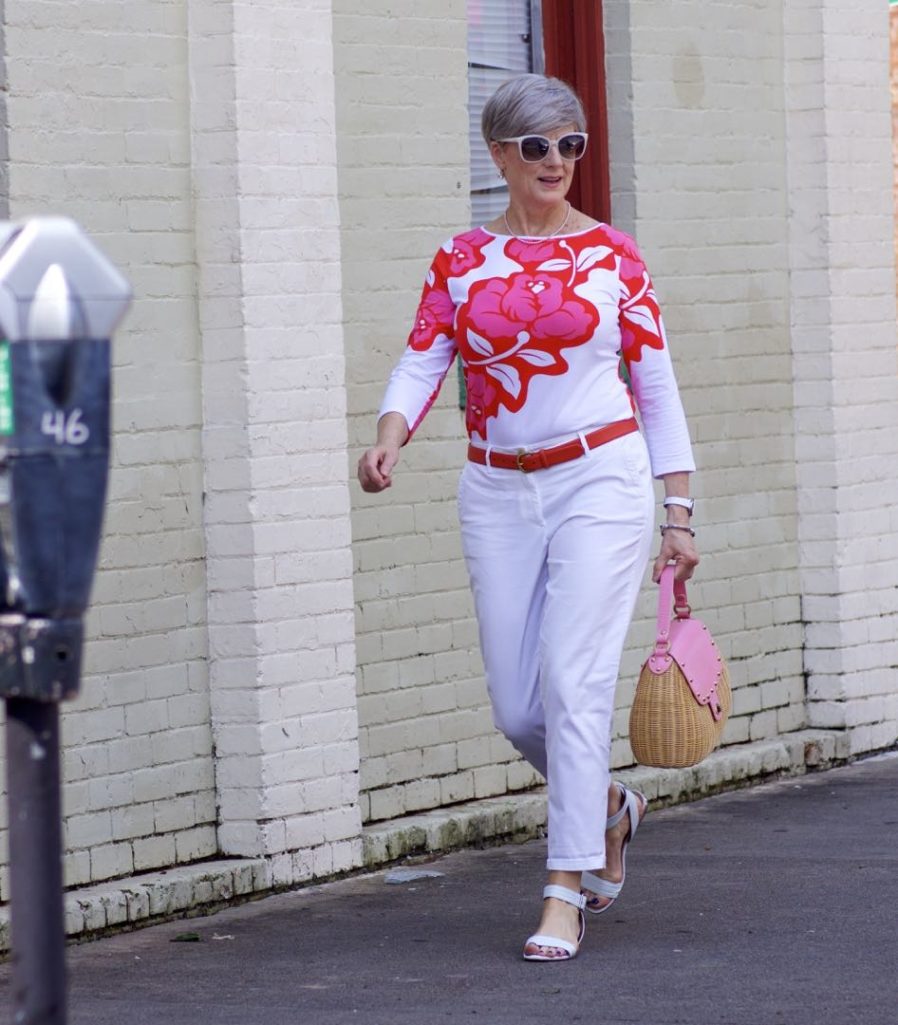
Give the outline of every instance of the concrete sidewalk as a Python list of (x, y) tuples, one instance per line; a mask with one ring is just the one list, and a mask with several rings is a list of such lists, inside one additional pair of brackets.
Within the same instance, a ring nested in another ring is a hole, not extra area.
[[(483, 1022), (493, 1025), (570, 1022), (651, 1025), (895, 1025), (898, 1019), (898, 757), (894, 753), (819, 774), (790, 779), (651, 813), (630, 852), (628, 884), (612, 913), (590, 919), (581, 955), (570, 964), (530, 964), (518, 958), (522, 941), (536, 924), (545, 853), (544, 841), (448, 855), (413, 867), (442, 874), (391, 885), (387, 871), (272, 897), (208, 917), (161, 925), (70, 948), (70, 1025), (255, 1025)], [(0, 967), (1, 1000), (9, 1007), (9, 966)]]

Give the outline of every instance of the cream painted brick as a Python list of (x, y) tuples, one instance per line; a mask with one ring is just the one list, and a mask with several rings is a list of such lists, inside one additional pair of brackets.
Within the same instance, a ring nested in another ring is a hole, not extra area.
[(388, 754), (385, 758), (385, 782), (390, 783), (403, 782), (409, 780), (414, 780), (423, 774), (423, 752), (420, 748)]
[(177, 833), (175, 837), (175, 851), (177, 863), (182, 863), (194, 861), (209, 857), (215, 854), (217, 850), (217, 844), (216, 831), (214, 825), (206, 825)]
[(803, 729), (806, 724), (806, 714), (803, 701), (802, 703), (779, 708), (776, 710), (777, 720), (777, 733), (783, 734)]
[(750, 721), (749, 717), (742, 717), (731, 717), (728, 721), (724, 730), (722, 741), (723, 745), (749, 742), (750, 736)]
[(808, 725), (813, 728), (823, 728), (842, 729), (847, 726), (847, 718), (848, 706), (847, 702), (821, 701), (813, 701), (808, 704)]
[(90, 869), (92, 882), (128, 875), (134, 870), (134, 862), (132, 849), (130, 843), (120, 843), (92, 847), (90, 854)]
[(403, 786), (403, 803), (407, 813), (438, 807), (441, 802), (440, 780), (431, 777), (410, 781)]
[(401, 791), (392, 788), (370, 791), (367, 796), (370, 803), (369, 821), (379, 821), (398, 817), (406, 813), (406, 809)]
[(507, 769), (501, 765), (485, 765), (474, 769), (474, 797), (480, 799), (503, 794), (507, 788)]
[(115, 841), (133, 839), (137, 837), (145, 837), (153, 833), (157, 827), (154, 814), (154, 808), (152, 804), (131, 804), (124, 807), (111, 809), (111, 839)]
[(149, 737), (134, 737), (120, 740), (114, 738), (103, 746), (104, 760), (108, 760), (108, 771), (113, 774), (130, 771), (150, 764), (151, 756), (151, 742)]
[(88, 798), (90, 811), (100, 811), (106, 809), (130, 805), (133, 800), (133, 784), (130, 776), (115, 776), (91, 780), (88, 786)]
[(138, 872), (160, 867), (173, 865), (176, 863), (175, 840), (172, 835), (166, 835), (134, 840), (133, 847), (134, 870)]
[(64, 824), (64, 844), (66, 849), (71, 850), (99, 846), (109, 841), (111, 837), (111, 818), (108, 810), (94, 813), (74, 815), (65, 819)]
[(458, 769), (468, 769), (489, 764), (491, 760), (489, 737), (478, 737), (474, 739), (460, 742), (457, 747)]
[(472, 799), (474, 795), (474, 775), (472, 771), (466, 771), (440, 779), (441, 804), (450, 804)]
[[(90, 853), (84, 850), (65, 853), (63, 861), (64, 879), (65, 888), (83, 886), (91, 882), (91, 860)], [(1, 891), (3, 900), (9, 900), (8, 886), (4, 883)]]
[(734, 717), (757, 712), (761, 709), (761, 688), (756, 686), (751, 687), (740, 687), (733, 690), (732, 714)]
[(361, 823), (357, 808), (351, 807), (344, 807), (325, 812), (322, 818), (325, 838), (328, 843), (332, 843), (347, 840), (353, 840), (359, 836)]
[(526, 789), (544, 782), (541, 776), (528, 764), (522, 760), (510, 763), (507, 767), (508, 789), (512, 791)]

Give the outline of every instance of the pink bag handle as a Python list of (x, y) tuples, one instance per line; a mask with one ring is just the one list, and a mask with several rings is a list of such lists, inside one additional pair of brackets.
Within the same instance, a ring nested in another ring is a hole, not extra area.
[(688, 619), (691, 612), (688, 602), (685, 581), (675, 580), (675, 566), (668, 565), (663, 569), (660, 580), (654, 655), (663, 656), (669, 652), (669, 643), (672, 603), (678, 619)]

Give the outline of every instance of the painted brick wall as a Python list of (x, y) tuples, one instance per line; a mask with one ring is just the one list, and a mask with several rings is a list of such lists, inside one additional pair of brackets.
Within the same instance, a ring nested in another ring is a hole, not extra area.
[[(493, 728), (485, 694), (470, 595), (458, 538), (455, 491), (465, 449), (455, 374), (449, 373), (440, 398), (403, 456), (392, 490), (381, 496), (365, 496), (357, 487), (352, 491), (363, 816), (370, 821), (518, 787), (535, 778)], [(335, 0), (335, 64), (337, 79), (338, 143), (351, 463), (374, 438), (376, 413), (389, 371), (402, 351), (432, 254), (447, 237), (469, 224), (467, 131), (466, 4), (460, 0), (398, 4), (381, 0), (365, 5)]]
[(189, 122), (184, 1), (145, 3), (94, 2), (5, 2), (10, 216), (61, 212), (76, 218), (134, 284), (135, 303), (114, 345), (115, 379), (113, 462), (104, 540), (89, 621), (83, 694), (63, 715), (66, 882), (78, 884), (205, 857), (215, 852), (215, 810), (206, 651), (199, 368), (189, 161)]
[[(765, 1), (665, 4), (605, 0), (614, 211), (619, 226), (637, 236), (654, 279), (665, 315), (677, 372), (695, 446), (698, 469), (693, 486), (698, 502), (695, 524), (703, 560), (690, 594), (727, 656), (734, 685), (734, 708), (724, 742), (756, 740), (801, 727), (804, 720), (790, 345), (781, 4)], [(640, 614), (622, 670), (619, 729), (625, 730), (633, 676), (652, 631), (654, 588), (643, 590)], [(628, 746), (621, 732), (615, 742), (619, 758), (627, 756)]]
[[(893, 205), (896, 215), (896, 224), (893, 234), (896, 269), (898, 267), (898, 5), (891, 3), (889, 7), (890, 55), (891, 124), (892, 138), (893, 186)], [(898, 291), (898, 276), (896, 276), (896, 291)]]
[(849, 729), (852, 751), (861, 752), (888, 746), (898, 740), (898, 693), (895, 686), (898, 658), (898, 522), (893, 514), (898, 498), (898, 370), (895, 330), (893, 169), (891, 165), (891, 107), (889, 83), (889, 11), (879, 0), (830, 0), (814, 5), (787, 0), (785, 7), (791, 217), (790, 260), (795, 287), (791, 314), (796, 408), (802, 592), (807, 629), (806, 654), (809, 722), (815, 726)]
[(357, 723), (349, 497), (346, 476), (346, 422), (330, 4), (318, 2), (241, 4), (191, 0), (190, 11), (198, 254), (201, 266), (200, 317), (203, 334), (204, 449), (206, 457), (211, 689), (221, 820), (219, 838), (222, 853), (270, 856), (274, 883), (284, 884), (353, 867), (360, 862)]

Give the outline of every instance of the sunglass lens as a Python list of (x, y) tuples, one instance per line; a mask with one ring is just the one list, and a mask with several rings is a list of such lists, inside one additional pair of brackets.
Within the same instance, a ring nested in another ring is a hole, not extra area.
[(576, 160), (583, 156), (586, 146), (586, 139), (581, 135), (576, 135), (572, 134), (561, 137), (558, 142), (559, 152), (564, 159), (571, 159)]
[(522, 156), (525, 161), (534, 162), (544, 159), (549, 151), (550, 145), (549, 140), (541, 136), (525, 136), (520, 141), (520, 151)]

